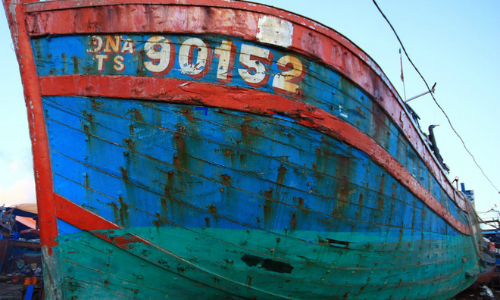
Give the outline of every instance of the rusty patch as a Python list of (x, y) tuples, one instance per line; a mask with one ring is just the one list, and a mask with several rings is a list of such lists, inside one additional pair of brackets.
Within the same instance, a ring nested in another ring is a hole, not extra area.
[(109, 206), (110, 206), (113, 211), (115, 222), (116, 224), (120, 218), (118, 205), (116, 203), (112, 202), (107, 204)]
[(90, 122), (92, 122), (94, 117), (93, 114), (86, 112), (88, 111), (83, 111), (83, 115), (84, 119)]
[(165, 219), (167, 219), (168, 215), (168, 211), (167, 200), (164, 198), (160, 198), (161, 210), (161, 217)]
[(243, 142), (246, 144), (250, 144), (253, 142), (252, 137), (252, 136), (262, 134), (261, 130), (257, 126), (253, 127), (251, 126), (251, 122), (254, 120), (249, 116), (244, 116), (244, 120), (242, 124), (240, 125), (240, 129), (242, 137)]
[(364, 196), (362, 192), (360, 192), (358, 200), (358, 209), (356, 215), (358, 219), (362, 219), (363, 205), (364, 198), (363, 200), (363, 198)]
[(400, 231), (398, 244), (396, 248), (399, 249), (401, 246), (401, 242), (402, 244), (404, 230), (402, 226), (400, 230)]
[(186, 143), (184, 137), (181, 133), (177, 132), (174, 135), (174, 145), (178, 153), (174, 155), (174, 165), (177, 167), (184, 167), (184, 169), (187, 165), (188, 160), (188, 156), (186, 152)]
[(145, 58), (145, 51), (142, 49), (138, 51), (137, 59), (138, 63), (137, 62), (137, 67), (136, 72), (137, 70), (137, 76), (144, 76), (146, 75), (146, 71), (144, 66)]
[(124, 201), (122, 197), (119, 197), (120, 206), (119, 210), (119, 214), (120, 218), (119, 217), (120, 222), (123, 227), (127, 227), (129, 222), (129, 215), (128, 206)]
[(84, 184), (87, 189), (89, 188), (89, 174), (87, 173), (85, 173)]
[(273, 220), (272, 216), (273, 204), (273, 193), (274, 191), (271, 187), (269, 190), (264, 192), (265, 203), (263, 207), (264, 213), (264, 217), (265, 227), (269, 227)]
[(164, 195), (169, 198), (171, 197), (171, 185), (167, 183), (168, 184), (164, 184)]
[(136, 148), (135, 147), (134, 142), (131, 140), (133, 139), (127, 138), (123, 140), (125, 143), (127, 148), (132, 149)]
[(61, 54), (62, 62), (62, 66), (63, 64), (61, 71), (64, 73), (66, 73), (67, 63), (66, 54), (64, 53)]
[(185, 116), (187, 120), (192, 121), (194, 120), (194, 116), (192, 110), (189, 108), (185, 108), (180, 111), (181, 114)]
[(71, 57), (73, 61), (73, 69), (72, 73), (75, 74), (79, 74), (79, 61), (77, 56), (72, 56), (74, 57)]
[(93, 110), (99, 110), (102, 105), (104, 105), (104, 102), (100, 101), (98, 101), (94, 98), (91, 98), (91, 106)]
[(385, 193), (384, 195), (385, 184), (386, 178), (384, 172), (381, 177), (380, 182), (379, 194), (377, 198), (377, 209), (382, 210), (384, 209), (384, 199)]
[(217, 214), (217, 210), (215, 205), (213, 204), (211, 204), (211, 205), (207, 207), (207, 208), (211, 214)]
[(284, 180), (287, 170), (282, 164), (278, 169), (277, 183), (281, 185), (283, 185)]
[(247, 277), (247, 285), (250, 286), (252, 285), (252, 277), (253, 279), (252, 275), (249, 274)]
[(221, 149), (222, 153), (223, 156), (231, 161), (232, 164), (234, 161), (234, 156), (235, 154), (233, 150), (228, 148), (224, 148), (226, 149)]
[(174, 166), (178, 167), (182, 166), (181, 165), (178, 154), (174, 154), (173, 158)]
[(142, 115), (139, 110), (138, 110), (134, 108), (135, 109), (132, 109), (133, 116), (135, 120), (136, 121), (143, 122), (143, 118)]
[(304, 199), (303, 199), (299, 197), (298, 200), (298, 205), (299, 209), (304, 209)]
[(396, 182), (393, 182), (392, 185), (392, 197), (395, 198), (397, 197), (397, 194), (398, 186)]
[[(335, 172), (336, 177), (340, 179), (347, 180), (349, 179), (349, 175), (351, 170), (351, 161), (350, 157), (344, 156), (337, 156), (337, 166)], [(322, 149), (326, 157), (330, 154), (329, 153), (326, 149)]]
[(223, 184), (227, 186), (231, 186), (231, 178), (230, 176), (226, 174), (222, 174), (221, 176), (220, 174), (220, 178), (222, 182), (222, 184)]
[[(152, 222), (155, 226), (157, 230), (158, 231), (161, 226), (162, 223), (161, 220), (157, 219), (158, 220), (153, 220)], [(158, 218), (158, 213), (157, 216)]]
[(297, 223), (296, 220), (296, 212), (294, 212), (292, 216), (291, 223), (291, 230), (295, 230), (296, 228)]
[(122, 174), (122, 178), (127, 181), (128, 181), (128, 176), (127, 171), (124, 167), (120, 167), (120, 170)]
[[(346, 180), (341, 180), (342, 184), (340, 185), (340, 192), (337, 192), (337, 200), (336, 200), (334, 205), (334, 209), (331, 215), (335, 217), (339, 216), (341, 217), (347, 205), (349, 205), (349, 202), (348, 202), (350, 194), (351, 194), (351, 190), (349, 186), (349, 182)], [(338, 188), (339, 186), (337, 186), (337, 190)]]
[(234, 151), (232, 149), (226, 148), (227, 149), (223, 149), (222, 152), (224, 157), (228, 158), (232, 158), (233, 154), (234, 156)]

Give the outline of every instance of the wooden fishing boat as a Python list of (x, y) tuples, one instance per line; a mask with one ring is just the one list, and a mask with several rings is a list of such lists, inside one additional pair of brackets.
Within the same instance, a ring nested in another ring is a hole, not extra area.
[(20, 66), (26, 100), (33, 148), (47, 299), (447, 299), (474, 282), (479, 272), (480, 239), (474, 211), (464, 195), (453, 187), (409, 111), (377, 64), (352, 42), (330, 28), (283, 10), (247, 2), (214, 0), (72, 0), (43, 2), (3, 0)]

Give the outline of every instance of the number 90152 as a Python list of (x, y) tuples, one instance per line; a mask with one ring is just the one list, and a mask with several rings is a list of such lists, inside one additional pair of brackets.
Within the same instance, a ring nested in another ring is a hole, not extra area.
[[(276, 60), (276, 66), (279, 71), (275, 74), (271, 74), (271, 67), (274, 61), (272, 52), (267, 49), (252, 45), (242, 44), (239, 50), (239, 62), (241, 66), (236, 69), (237, 73), (248, 86), (257, 88), (265, 86), (272, 76), (272, 86), (275, 92), (294, 97), (302, 97), (302, 89), (299, 83), (304, 79), (306, 72), (304, 65), (296, 56), (285, 55)], [(237, 46), (231, 41), (225, 40), (221, 42), (219, 46), (213, 49), (206, 42), (199, 38), (189, 38), (181, 44), (177, 58), (182, 73), (192, 78), (197, 79), (203, 78), (212, 68), (216, 67), (216, 79), (222, 83), (231, 83), (235, 74), (235, 62), (238, 52)], [(150, 73), (160, 76), (170, 73), (175, 63), (176, 51), (174, 44), (169, 38), (161, 36), (153, 36), (147, 40), (144, 46), (144, 54), (147, 59), (144, 60), (144, 66)], [(218, 65), (213, 66), (214, 57), (218, 58)]]

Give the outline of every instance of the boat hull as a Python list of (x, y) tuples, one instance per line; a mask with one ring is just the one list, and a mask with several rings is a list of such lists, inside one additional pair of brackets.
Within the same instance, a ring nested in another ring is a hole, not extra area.
[(281, 10), (245, 3), (192, 1), (181, 5), (173, 0), (153, 5), (142, 3), (110, 3), (104, 6), (70, 1), (19, 5), (6, 1), (5, 6), (26, 14), (26, 19), (10, 15), (14, 37), (19, 37), (18, 52), (22, 72), (32, 127), (45, 267), (49, 299), (103, 298), (174, 299), (447, 299), (473, 283), (479, 273), (477, 231), (474, 214), (464, 197), (453, 189), (400, 99), (378, 67), (361, 50), (335, 32), (299, 16), (280, 17)]

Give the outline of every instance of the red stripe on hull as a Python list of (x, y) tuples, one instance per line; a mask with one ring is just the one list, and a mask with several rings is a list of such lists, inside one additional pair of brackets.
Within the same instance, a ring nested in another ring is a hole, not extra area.
[(116, 229), (121, 228), (117, 225), (108, 221), (101, 217), (79, 206), (57, 194), (54, 194), (54, 199), (57, 209), (57, 218), (58, 218), (82, 230), (89, 231), (97, 230)]
[(470, 235), (470, 229), (464, 224), (460, 222), (427, 191), (394, 157), (367, 135), (333, 115), (316, 107), (298, 101), (256, 90), (197, 82), (186, 82), (185, 80), (150, 77), (110, 76), (70, 76), (63, 76), (41, 77), (42, 94), (48, 96), (80, 96), (131, 99), (141, 99), (217, 107), (265, 115), (272, 115), (276, 114), (291, 117), (304, 126), (310, 127), (326, 133), (355, 147), (366, 153), (377, 163), (385, 169), (435, 212), (460, 232)]
[(151, 243), (137, 236), (131, 234), (121, 235), (115, 235), (114, 229), (122, 229), (119, 226), (79, 206), (57, 194), (54, 194), (54, 198), (57, 208), (57, 218), (58, 218), (80, 229), (89, 232), (95, 236), (104, 240), (122, 249), (127, 250), (130, 244), (139, 243), (150, 245)]

